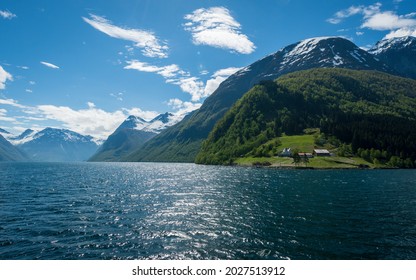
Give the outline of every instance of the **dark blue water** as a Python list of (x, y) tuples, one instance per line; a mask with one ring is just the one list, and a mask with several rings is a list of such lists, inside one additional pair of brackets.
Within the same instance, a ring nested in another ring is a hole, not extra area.
[(73, 164), (39, 163), (1, 163), (0, 168), (0, 259), (416, 259), (416, 170), (353, 170), (349, 171), (279, 170), (201, 166), (190, 164), (124, 163), (77, 163)]

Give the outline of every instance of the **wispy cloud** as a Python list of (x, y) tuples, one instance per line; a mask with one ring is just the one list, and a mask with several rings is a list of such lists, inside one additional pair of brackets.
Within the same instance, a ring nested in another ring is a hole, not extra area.
[(231, 67), (227, 68), (216, 71), (211, 77), (213, 79), (208, 80), (205, 87), (204, 91), (204, 95), (208, 96), (212, 94), (219, 86), (219, 85), (231, 75), (235, 73), (241, 69), (242, 68)]
[(16, 15), (7, 10), (0, 10), (0, 16), (4, 18), (5, 19), (11, 19), (16, 17)]
[[(360, 27), (378, 31), (391, 31), (384, 38), (390, 38), (406, 36), (416, 36), (416, 14), (415, 12), (403, 15), (399, 15), (394, 11), (381, 11), (382, 5), (381, 3), (377, 3), (369, 6), (352, 6), (349, 8), (338, 12), (331, 18), (327, 20), (329, 22), (333, 24), (338, 24), (349, 17), (360, 14), (363, 18), (363, 22)], [(400, 3), (402, 1), (396, 1), (396, 3)], [(362, 34), (359, 31), (357, 35)]]
[(132, 69), (143, 72), (156, 73), (162, 76), (167, 79), (170, 78), (175, 77), (179, 75), (183, 76), (187, 75), (187, 73), (181, 70), (178, 65), (174, 64), (159, 67), (159, 66), (150, 65), (150, 64), (136, 60), (131, 60), (133, 61), (127, 61), (128, 65), (123, 68), (126, 69)]
[(241, 24), (234, 19), (227, 8), (223, 7), (213, 7), (206, 9), (202, 8), (196, 10), (190, 14), (185, 15), (185, 19), (189, 21), (184, 24), (185, 30), (191, 32), (194, 44), (199, 45), (206, 45), (218, 48), (226, 49), (243, 54), (251, 54), (256, 48), (253, 42), (250, 41), (246, 35), (241, 32)]
[(198, 103), (190, 102), (183, 101), (177, 98), (173, 98), (175, 99), (170, 99), (167, 103), (172, 109), (176, 110), (175, 115), (175, 116), (177, 118), (177, 122), (184, 118), (187, 114), (198, 109), (202, 106), (202, 103)]
[(130, 41), (134, 43), (135, 47), (142, 49), (142, 53), (144, 56), (151, 57), (165, 58), (168, 57), (168, 47), (166, 42), (162, 42), (155, 36), (153, 32), (137, 29), (133, 29), (123, 28), (113, 25), (112, 22), (102, 17), (90, 13), (90, 18), (83, 17), (84, 21), (89, 24), (96, 29), (106, 34), (111, 37), (125, 40)]
[(86, 135), (90, 135), (99, 140), (104, 140), (131, 114), (147, 119), (155, 117), (157, 114), (156, 112), (140, 110), (140, 108), (122, 109), (111, 112), (106, 111), (97, 107), (93, 102), (87, 102), (88, 108), (76, 110), (66, 106), (42, 105), (36, 107), (40, 116), (52, 120), (58, 121), (62, 123), (64, 127), (73, 131)]
[(338, 24), (342, 22), (344, 20), (352, 16), (360, 14), (364, 16), (364, 18), (366, 18), (370, 17), (375, 14), (379, 13), (382, 5), (381, 3), (375, 3), (374, 5), (364, 6), (365, 5), (356, 6), (352, 6), (346, 9), (336, 12), (333, 17), (329, 18), (327, 21), (330, 23), (334, 24)]
[(54, 69), (60, 69), (60, 67), (51, 63), (42, 61), (40, 63), (47, 67)]
[(206, 97), (204, 93), (204, 83), (200, 79), (196, 77), (192, 77), (188, 72), (182, 70), (178, 65), (174, 64), (159, 67), (159, 66), (150, 65), (150, 64), (136, 60), (126, 62), (129, 64), (123, 68), (126, 69), (131, 69), (143, 72), (155, 73), (165, 78), (166, 83), (177, 85), (180, 87), (183, 92), (189, 93), (192, 97), (192, 101), (199, 101), (201, 98)]
[(20, 104), (19, 103), (19, 102), (13, 99), (6, 99), (0, 98), (0, 104), (4, 105), (8, 105), (14, 107), (22, 109), (26, 109), (28, 107)]
[(386, 38), (384, 39), (389, 39), (399, 37), (411, 36), (416, 37), (416, 27), (412, 27), (414, 28), (401, 28), (397, 30), (392, 31), (384, 37)]
[(111, 96), (115, 98), (119, 101), (123, 101), (123, 93), (121, 92), (117, 93), (110, 93), (110, 97)]
[(0, 108), (0, 121), (11, 122), (13, 122), (14, 123), (18, 121), (16, 119), (12, 117), (8, 117), (7, 114), (7, 110), (5, 109)]
[(44, 105), (34, 106), (28, 106), (21, 104), (16, 100), (12, 99), (4, 99), (0, 98), (0, 105), (11, 106), (20, 110), (20, 115), (16, 117), (5, 116), (7, 112), (4, 108), (0, 114), (0, 120), (12, 122), (16, 124), (18, 123), (17, 119), (26, 120), (31, 121), (32, 126), (44, 127), (48, 126), (48, 122), (53, 121), (61, 123), (63, 127), (84, 135), (90, 135), (99, 140), (105, 140), (129, 115), (133, 114), (146, 119), (152, 119), (159, 114), (153, 111), (146, 111), (139, 108), (132, 108), (128, 109), (124, 108), (111, 112), (106, 111), (97, 107), (93, 102), (87, 102), (85, 109), (74, 109), (67, 106)]
[(405, 28), (416, 28), (416, 19), (408, 18), (405, 16), (400, 16), (391, 11), (387, 11), (385, 12), (377, 13), (366, 19), (362, 26), (362, 27), (380, 31), (391, 30), (395, 30)]
[(165, 78), (165, 82), (171, 84), (178, 85), (182, 91), (191, 94), (191, 102), (197, 102), (213, 93), (223, 81), (242, 68), (238, 68), (232, 67), (216, 71), (206, 83), (206, 84), (198, 77), (191, 76), (191, 74), (181, 69), (178, 65), (174, 64), (165, 66), (156, 66), (136, 60), (132, 61), (127, 61), (128, 65), (123, 68), (128, 69), (132, 69), (143, 72), (155, 73)]
[(4, 70), (2, 66), (0, 66), (0, 90), (1, 90), (5, 89), (6, 83), (6, 81), (13, 81), (13, 79), (12, 75), (5, 70)]

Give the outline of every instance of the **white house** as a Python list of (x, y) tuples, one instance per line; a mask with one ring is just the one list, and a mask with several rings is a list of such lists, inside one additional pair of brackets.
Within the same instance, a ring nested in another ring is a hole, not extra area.
[(328, 150), (324, 149), (314, 149), (313, 154), (316, 156), (320, 156), (322, 157), (327, 156), (331, 156), (331, 154)]
[(281, 157), (290, 157), (292, 156), (291, 149), (292, 148), (284, 148), (282, 152), (280, 154)]

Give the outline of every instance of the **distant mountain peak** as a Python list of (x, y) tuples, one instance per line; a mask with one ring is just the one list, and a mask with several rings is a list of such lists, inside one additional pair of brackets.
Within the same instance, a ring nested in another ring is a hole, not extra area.
[(166, 128), (175, 124), (182, 119), (176, 117), (173, 113), (167, 112), (157, 116), (151, 120), (147, 121), (142, 118), (137, 116), (131, 115), (115, 130), (117, 131), (123, 129), (131, 129), (144, 131), (148, 132), (152, 132), (157, 134)]
[(76, 161), (85, 160), (96, 151), (97, 147), (96, 143), (93, 141), (93, 137), (88, 135), (82, 135), (76, 132), (66, 129), (62, 129), (48, 127), (40, 131), (27, 130), (17, 137), (13, 142), (20, 147), (35, 161)]
[(169, 118), (175, 115), (169, 112), (165, 112), (167, 113), (161, 114), (159, 115), (150, 121), (151, 122), (157, 121), (159, 120), (163, 122), (164, 123), (165, 123), (169, 122)]
[(8, 137), (8, 139), (12, 144), (16, 145), (20, 145), (30, 141), (34, 139), (34, 135), (39, 131), (36, 131), (31, 129), (27, 129), (19, 135), (17, 136), (12, 136)]
[(389, 39), (384, 39), (376, 43), (376, 45), (371, 49), (368, 51), (374, 55), (379, 55), (388, 51), (392, 49), (396, 50), (396, 51), (408, 48), (410, 47), (415, 49), (416, 51), (416, 37), (410, 36), (407, 36), (403, 37), (397, 37)]
[(416, 37), (408, 36), (402, 37), (380, 40), (369, 52), (380, 61), (388, 65), (398, 74), (405, 77), (416, 79)]
[(117, 130), (124, 129), (135, 129), (139, 130), (145, 127), (147, 123), (147, 121), (138, 116), (130, 115), (117, 129)]
[(7, 135), (11, 133), (1, 128), (0, 129), (0, 133), (3, 134), (7, 134)]
[(316, 68), (334, 68), (369, 69), (389, 70), (387, 66), (383, 65), (374, 59), (371, 54), (363, 50), (347, 39), (340, 37), (317, 37), (315, 38), (310, 38), (288, 46), (277, 53), (277, 57), (280, 61), (282, 52), (283, 54), (283, 58), (280, 63), (279, 72), (293, 72), (293, 68), (299, 69)]

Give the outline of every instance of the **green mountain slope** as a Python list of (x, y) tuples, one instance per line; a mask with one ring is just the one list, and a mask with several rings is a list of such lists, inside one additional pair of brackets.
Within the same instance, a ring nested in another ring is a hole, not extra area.
[(313, 127), (318, 128), (327, 135), (335, 137), (343, 143), (351, 144), (354, 153), (361, 149), (376, 149), (385, 151), (391, 156), (397, 156), (403, 159), (410, 159), (413, 163), (416, 158), (416, 87), (416, 81), (374, 71), (361, 71), (341, 69), (314, 69), (290, 74), (280, 77), (274, 82), (264, 82), (254, 87), (237, 102), (214, 127), (196, 159), (196, 163), (213, 164), (226, 164), (242, 156), (260, 154), (259, 147), (284, 133), (288, 135), (302, 134), (304, 129)]

